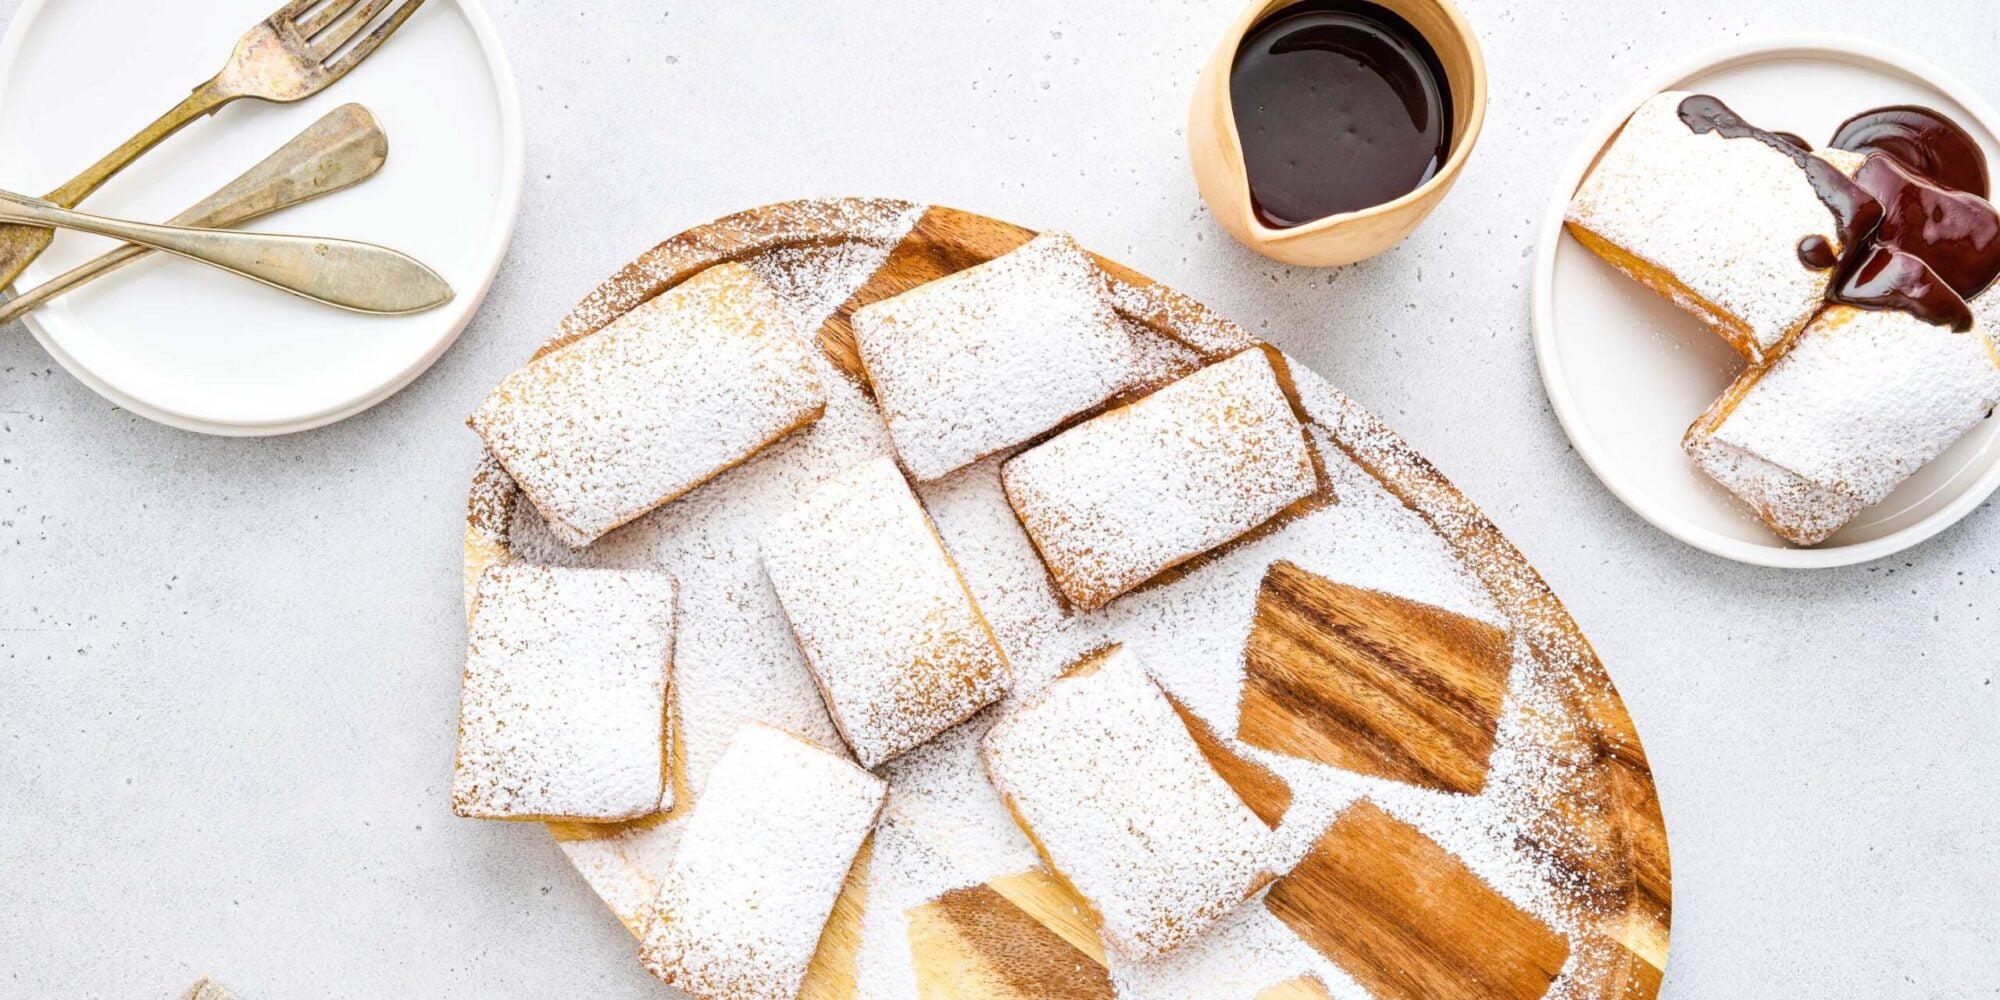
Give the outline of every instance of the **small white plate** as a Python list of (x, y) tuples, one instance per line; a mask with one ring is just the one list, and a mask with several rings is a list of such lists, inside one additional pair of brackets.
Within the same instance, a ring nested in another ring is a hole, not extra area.
[(1799, 548), (1782, 540), (1695, 468), (1679, 448), (1684, 431), (1744, 367), (1739, 355), (1689, 315), (1610, 267), (1563, 232), (1563, 210), (1591, 163), (1619, 125), (1648, 97), (1670, 88), (1713, 93), (1754, 123), (1824, 142), (1842, 120), (1866, 108), (1905, 103), (1935, 107), (1976, 137), (1991, 162), (2000, 167), (2000, 116), (1974, 92), (1926, 62), (1873, 44), (1814, 37), (1785, 37), (1732, 44), (1708, 51), (1653, 79), (1608, 109), (1559, 179), (1539, 234), (1533, 285), (1534, 340), (1544, 384), (1559, 419), (1582, 458), (1611, 492), (1652, 524), (1692, 546), (1742, 562), (1779, 567), (1830, 567), (1882, 558), (1923, 541), (1964, 517), (2000, 486), (2000, 419), (1984, 421), (1892, 493), (1817, 547)]
[[(157, 255), (59, 299), (25, 318), (44, 348), (76, 377), (122, 407), (173, 426), (220, 435), (266, 435), (298, 431), (343, 419), (385, 399), (427, 369), (457, 337), (484, 298), (512, 234), (522, 187), (523, 153), (517, 93), (498, 35), (477, 0), (429, 0), (381, 49), (343, 79), (307, 101), (285, 106), (241, 100), (192, 125), (121, 173), (81, 207), (103, 214), (147, 221), (171, 217), (241, 173), (339, 104), (359, 101), (376, 115), (387, 134), (390, 154), (381, 172), (355, 187), (258, 221), (249, 228), (379, 242), (414, 255), (444, 275), (457, 293), (452, 303), (427, 313), (393, 318), (363, 316), (320, 306), (190, 262)], [(237, 37), (281, 5), (280, 0), (24, 0), (0, 44), (0, 187), (35, 194), (54, 188), (168, 108), (223, 66)], [(105, 239), (64, 232), (16, 286), (29, 287), (112, 246)]]

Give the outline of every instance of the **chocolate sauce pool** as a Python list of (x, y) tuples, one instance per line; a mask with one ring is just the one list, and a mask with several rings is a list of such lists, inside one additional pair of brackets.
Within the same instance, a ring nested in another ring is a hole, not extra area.
[(1880, 153), (1894, 158), (1946, 188), (1991, 198), (1986, 159), (1975, 141), (1956, 123), (1929, 108), (1901, 104), (1870, 110), (1850, 118), (1838, 128), (1829, 146), (1860, 153)]
[(1444, 71), (1432, 46), (1404, 18), (1366, 0), (1309, 0), (1272, 13), (1246, 33), (1231, 70), (1230, 92), (1254, 210), (1263, 225), (1281, 229), (1391, 201), (1415, 190), (1437, 173), (1449, 155), (1453, 115)]
[(2000, 277), (2000, 215), (1985, 199), (1989, 181), (1983, 153), (1962, 129), (1932, 110), (1910, 106), (1882, 107), (1851, 118), (1839, 128), (1830, 147), (1867, 155), (1852, 179), (1810, 151), (1798, 137), (1752, 127), (1712, 95), (1690, 95), (1679, 106), (1679, 118), (1695, 133), (1715, 132), (1726, 138), (1755, 140), (1786, 154), (1803, 172), (1835, 220), (1844, 252), (1837, 255), (1824, 235), (1810, 234), (1798, 243), (1798, 258), (1809, 268), (1835, 270), (1827, 299), (1861, 308), (1902, 310), (1933, 324), (1969, 331), (1974, 321), (1967, 302)]

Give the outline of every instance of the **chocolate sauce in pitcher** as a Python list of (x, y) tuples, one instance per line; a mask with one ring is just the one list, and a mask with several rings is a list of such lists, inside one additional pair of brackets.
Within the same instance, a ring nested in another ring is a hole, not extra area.
[(1230, 92), (1254, 210), (1260, 223), (1284, 229), (1322, 218), (1389, 202), (1418, 188), (1442, 168), (1450, 152), (1454, 115), (1446, 75), (1434, 48), (1408, 21), (1383, 7), (1361, 0), (1310, 0), (1277, 10), (1252, 27), (1239, 47), (1230, 76)]

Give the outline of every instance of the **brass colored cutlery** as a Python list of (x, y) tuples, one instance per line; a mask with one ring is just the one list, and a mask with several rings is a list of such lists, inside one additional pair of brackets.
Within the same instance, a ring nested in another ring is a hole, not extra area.
[(442, 277), (419, 261), (389, 248), (347, 240), (150, 225), (89, 215), (10, 192), (0, 191), (0, 221), (33, 226), (67, 228), (143, 245), (215, 266), (303, 297), (360, 312), (395, 315), (423, 311), (447, 303), (454, 295)]
[[(387, 139), (375, 117), (359, 104), (347, 104), (328, 113), (277, 151), (204, 200), (167, 222), (169, 226), (223, 229), (351, 186), (377, 173), (386, 160)], [(98, 277), (154, 252), (150, 247), (127, 243), (0, 304), (0, 324), (8, 323), (48, 301)]]
[[(0, 288), (12, 283), (54, 237), (48, 222), (24, 219), (28, 215), (51, 218), (43, 209), (65, 210), (77, 204), (123, 168), (186, 125), (238, 99), (248, 98), (286, 104), (317, 94), (368, 57), (420, 7), (425, 0), (406, 0), (375, 24), (393, 0), (293, 0), (243, 35), (226, 65), (215, 77), (197, 87), (184, 101), (77, 176), (36, 203), (33, 211), (18, 207), (31, 200), (12, 197), (9, 217), (30, 224), (0, 228)], [(340, 241), (316, 241), (331, 246)]]

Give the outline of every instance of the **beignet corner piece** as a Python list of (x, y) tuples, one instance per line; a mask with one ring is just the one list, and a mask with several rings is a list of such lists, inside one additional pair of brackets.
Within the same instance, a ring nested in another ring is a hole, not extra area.
[(516, 563), (490, 567), (481, 579), (469, 633), (452, 793), (453, 813), (468, 818), (610, 822), (643, 817), (672, 805), (666, 713), (676, 615), (676, 584), (672, 577), (656, 572), (553, 567)]
[(1003, 696), (1013, 683), (1012, 670), (986, 620), (924, 509), (892, 459), (880, 458), (861, 463), (821, 487), (761, 537), (764, 567), (836, 727), (864, 768), (874, 768), (923, 743)]
[(826, 400), (817, 346), (809, 331), (799, 330), (772, 289), (750, 268), (730, 261), (709, 268), (641, 304), (593, 334), (537, 358), (503, 379), (467, 421), (562, 541), (576, 548), (676, 498), (821, 416)]
[(886, 801), (887, 784), (835, 753), (781, 730), (753, 723), (739, 729), (706, 780), (642, 928), (640, 959), (661, 980), (702, 1000), (793, 1000), (798, 994), (843, 885)]
[(1798, 545), (1810, 546), (1825, 540), (1866, 508), (1877, 503), (1991, 413), (2000, 399), (2000, 357), (1993, 340), (1999, 295), (1974, 299), (1975, 329), (1961, 334), (1901, 312), (1833, 305), (1821, 313), (1774, 364), (1748, 370), (1687, 430), (1682, 447), (1696, 466), (1744, 503), (1777, 534)]
[(1317, 474), (1304, 429), (1262, 348), (1251, 348), (1193, 373), (1133, 403), (1102, 413), (1008, 460), (1001, 468), (1006, 497), (1063, 595), (1076, 609), (1092, 611), (1166, 570), (1244, 535), (1317, 490)]
[[(1754, 363), (1771, 356), (1819, 311), (1833, 272), (1809, 268), (1799, 259), (1798, 242), (1810, 235), (1824, 236), (1836, 252), (1844, 252), (1838, 224), (1804, 172), (1788, 155), (1752, 138), (1726, 138), (1717, 132), (1695, 133), (1679, 116), (1679, 106), (1689, 93), (1670, 90), (1646, 100), (1621, 127), (1573, 196), (1565, 215), (1566, 228), (1584, 246), (1621, 271), (1695, 315)], [(1848, 173), (1858, 166), (1858, 157), (1814, 153)]]
[(1089, 659), (1006, 714), (984, 736), (982, 752), (991, 782), (1052, 873), (1091, 906), (1106, 946), (1135, 959), (1155, 958), (1189, 942), (1271, 880), (1272, 832), (1209, 762), (1164, 693), (1131, 652), (1119, 647)]
[(855, 310), (852, 324), (861, 360), (903, 466), (918, 480), (934, 480), (983, 457), (1034, 438), (1114, 395), (1130, 377), (1135, 354), (1131, 339), (1113, 307), (1103, 272), (1067, 234), (1045, 233), (1004, 255)]

